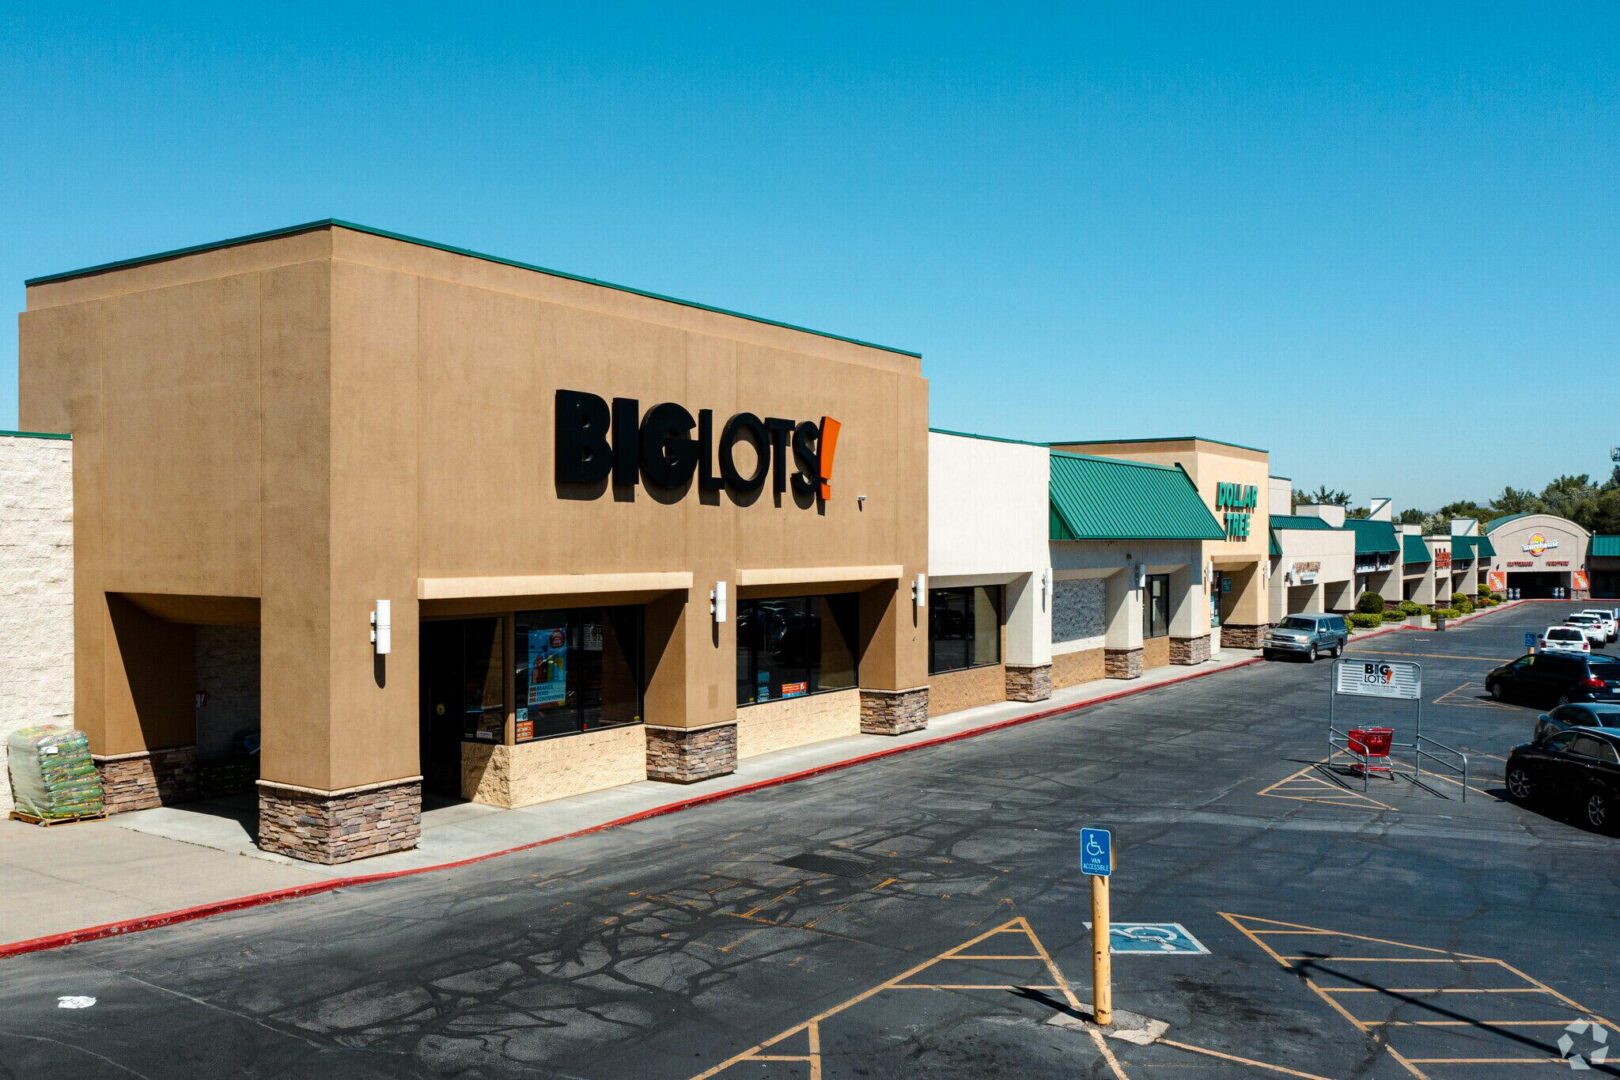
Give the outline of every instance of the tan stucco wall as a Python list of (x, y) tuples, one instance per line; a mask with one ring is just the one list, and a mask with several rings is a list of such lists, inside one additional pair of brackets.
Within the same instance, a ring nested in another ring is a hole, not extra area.
[(1169, 647), (1170, 641), (1168, 637), (1143, 639), (1143, 668), (1148, 669), (1168, 666), (1170, 662)]
[(1104, 649), (1096, 648), (1087, 650), (1054, 655), (1052, 677), (1054, 688), (1062, 688), (1102, 679), (1105, 675), (1105, 660)]
[(1002, 663), (963, 670), (932, 675), (930, 679), (929, 714), (935, 716), (1006, 700), (1006, 669)]
[(511, 746), (470, 742), (462, 744), (462, 796), (471, 800), (501, 807), (521, 807), (646, 779), (646, 750), (645, 727), (629, 725), (560, 738), (551, 738)]
[(830, 739), (860, 734), (859, 691), (851, 689), (785, 699), (748, 706), (737, 711), (737, 735), (739, 759)]
[[(907, 583), (926, 566), (927, 388), (914, 357), (334, 227), (31, 287), (21, 323), (21, 417), (25, 426), (75, 434), (76, 717), (100, 754), (192, 741), (189, 690), (180, 679), (132, 682), (124, 643), (141, 637), (142, 665), (178, 669), (191, 644), (185, 633), (114, 633), (112, 593), (189, 598), (255, 598), (262, 631), (263, 778), (328, 790), (418, 774), (417, 587), (422, 578), (688, 571), (692, 595), (669, 594), (649, 607), (648, 722), (702, 727), (735, 716), (735, 619), (716, 628), (707, 613), (708, 589), (746, 569), (899, 566), (897, 581), (862, 592), (862, 685), (901, 689), (926, 683), (926, 623), (912, 610)], [(553, 393), (562, 388), (714, 410), (718, 423), (736, 412), (842, 422), (831, 500), (818, 510), (765, 494), (748, 506), (722, 496), (653, 497), (642, 487), (570, 499), (553, 484)], [(374, 664), (367, 617), (377, 598), (393, 601), (394, 654)], [(118, 616), (134, 627), (145, 608)]]

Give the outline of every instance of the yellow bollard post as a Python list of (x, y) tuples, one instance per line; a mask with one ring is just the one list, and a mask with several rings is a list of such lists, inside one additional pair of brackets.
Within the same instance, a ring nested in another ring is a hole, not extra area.
[(1092, 894), (1093, 962), (1092, 969), (1093, 978), (1094, 1020), (1100, 1026), (1108, 1026), (1112, 1020), (1109, 878), (1105, 876), (1092, 876)]

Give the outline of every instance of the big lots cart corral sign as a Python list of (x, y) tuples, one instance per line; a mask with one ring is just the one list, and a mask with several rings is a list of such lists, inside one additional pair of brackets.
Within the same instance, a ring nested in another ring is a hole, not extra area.
[(1413, 700), (1421, 697), (1421, 668), (1417, 664), (1401, 662), (1364, 661), (1348, 659), (1336, 664), (1335, 692), (1339, 694)]

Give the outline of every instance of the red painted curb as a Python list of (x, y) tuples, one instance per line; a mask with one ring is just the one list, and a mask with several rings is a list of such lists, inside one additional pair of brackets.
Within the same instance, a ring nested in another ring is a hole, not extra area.
[(1078, 712), (1096, 705), (1261, 663), (1263, 658), (1253, 657), (1222, 668), (1195, 672), (1143, 686), (1132, 687), (1081, 702), (1045, 709), (975, 728), (889, 748), (736, 787), (679, 800), (568, 833), (444, 863), (334, 879), (227, 899), (175, 910), (0, 945), (0, 959), (169, 926), (231, 912), (324, 893), (344, 888), (462, 867), (626, 825), (922, 749), (952, 743), (1061, 714)]

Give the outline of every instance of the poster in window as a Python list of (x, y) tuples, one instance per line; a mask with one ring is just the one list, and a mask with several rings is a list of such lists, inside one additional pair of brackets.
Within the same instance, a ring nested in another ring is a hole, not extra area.
[(770, 673), (767, 671), (758, 673), (757, 682), (756, 701), (762, 702), (771, 700), (770, 681)]
[(802, 681), (797, 682), (783, 683), (781, 686), (781, 697), (785, 699), (801, 696), (808, 694), (808, 682)]
[(563, 704), (566, 700), (567, 676), (567, 641), (565, 629), (559, 628), (532, 628), (528, 635), (528, 669), (527, 706), (543, 707)]

